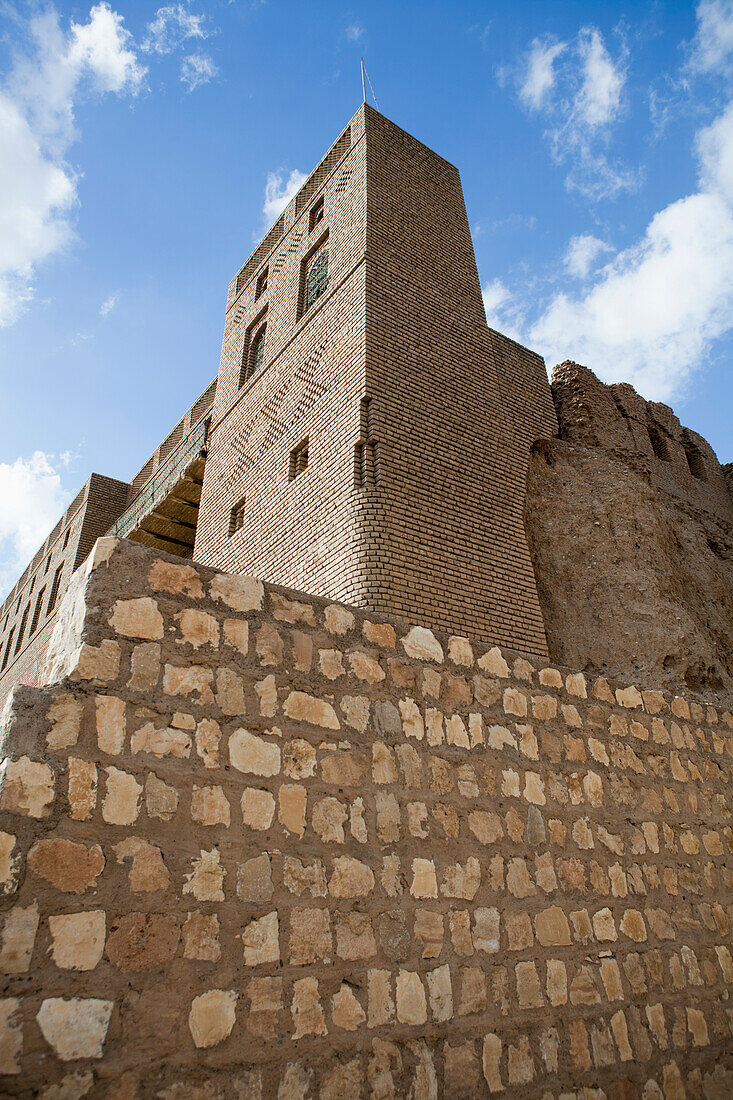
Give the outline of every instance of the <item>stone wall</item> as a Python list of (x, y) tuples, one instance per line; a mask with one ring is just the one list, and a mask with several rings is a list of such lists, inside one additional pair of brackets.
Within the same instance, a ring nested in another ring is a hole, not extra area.
[(603, 385), (589, 369), (567, 361), (553, 371), (552, 388), (560, 430), (560, 439), (543, 439), (534, 446), (528, 471), (525, 519), (551, 659), (596, 673), (627, 677), (659, 687), (681, 685), (694, 692), (733, 691), (733, 501), (730, 478), (703, 437), (682, 426), (669, 406), (643, 400), (629, 384)]
[(76, 576), (60, 610), (46, 668), (47, 687), (17, 689), (4, 715), (4, 772), (0, 802), (0, 970), (6, 977), (0, 1008), (0, 1094), (10, 1097), (205, 1100), (236, 1098), (504, 1096), (559, 1100), (726, 1098), (733, 1092), (732, 1027), (733, 830), (730, 825), (732, 709), (553, 668), (494, 648), (167, 557), (130, 543), (104, 539)]

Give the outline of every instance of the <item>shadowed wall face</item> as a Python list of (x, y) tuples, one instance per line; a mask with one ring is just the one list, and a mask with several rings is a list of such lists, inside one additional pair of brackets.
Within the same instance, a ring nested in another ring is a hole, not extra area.
[(562, 436), (535, 446), (529, 468), (525, 518), (552, 658), (556, 660), (615, 675), (629, 675), (648, 683), (686, 684), (689, 690), (711, 692), (730, 691), (733, 686), (733, 502), (723, 470), (706, 440), (683, 426), (668, 406), (645, 401), (628, 385), (604, 386), (589, 369), (567, 362), (553, 372), (553, 392)]

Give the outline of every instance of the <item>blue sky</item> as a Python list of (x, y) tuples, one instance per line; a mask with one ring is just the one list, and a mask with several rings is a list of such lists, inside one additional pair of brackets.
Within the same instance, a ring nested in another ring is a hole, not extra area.
[(312, 169), (361, 101), (359, 58), (363, 53), (381, 111), (460, 167), (489, 322), (542, 353), (549, 364), (575, 357), (608, 381), (631, 381), (644, 396), (672, 404), (683, 423), (704, 434), (723, 461), (733, 460), (733, 93), (733, 0), (686, 3), (499, 2), (341, 3), (280, 0), (163, 4), (110, 0), (110, 4), (0, 4), (0, 390), (4, 412), (0, 457), (0, 587), (8, 587), (91, 470), (127, 480), (217, 371), (227, 284), (302, 177)]

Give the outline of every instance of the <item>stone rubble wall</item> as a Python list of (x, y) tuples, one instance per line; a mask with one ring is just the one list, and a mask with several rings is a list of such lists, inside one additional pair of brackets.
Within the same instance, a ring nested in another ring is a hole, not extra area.
[(228, 576), (125, 542), (103, 539), (66, 595), (49, 653), (46, 687), (17, 689), (4, 712), (0, 836), (0, 973), (0, 1096), (184, 1100), (505, 1096), (549, 1100), (723, 1100), (733, 1095), (733, 944), (733, 835), (731, 811), (732, 710), (544, 666), (520, 656), (241, 577)]

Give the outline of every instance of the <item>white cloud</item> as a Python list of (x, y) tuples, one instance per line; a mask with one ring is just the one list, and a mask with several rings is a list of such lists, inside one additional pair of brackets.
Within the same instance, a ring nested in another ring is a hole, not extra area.
[(188, 92), (192, 92), (213, 79), (219, 72), (218, 68), (208, 55), (198, 53), (184, 57), (181, 63), (180, 78), (182, 83), (186, 85)]
[(101, 316), (105, 317), (117, 307), (119, 300), (119, 293), (114, 293), (105, 299), (101, 306), (99, 311)]
[(357, 23), (354, 23), (346, 28), (346, 36), (349, 41), (357, 42), (364, 36), (364, 27)]
[(567, 44), (548, 36), (543, 38), (534, 38), (527, 57), (525, 72), (519, 88), (519, 97), (530, 110), (539, 110), (556, 81), (555, 61), (567, 48)]
[(579, 115), (587, 126), (592, 129), (607, 125), (613, 121), (618, 113), (625, 76), (621, 67), (612, 61), (599, 32), (593, 28), (584, 28), (579, 35), (578, 49), (582, 65), (582, 83), (576, 108)]
[(593, 200), (612, 197), (637, 185), (635, 174), (610, 161), (606, 151), (613, 125), (623, 112), (623, 91), (626, 79), (624, 49), (613, 59), (600, 32), (592, 26), (582, 27), (573, 43), (560, 42), (549, 36), (534, 39), (528, 53), (517, 71), (519, 99), (528, 110), (542, 113), (548, 121), (547, 135), (554, 159), (560, 164), (568, 164), (566, 186)]
[(49, 9), (33, 17), (27, 26), (26, 50), (16, 56), (11, 72), (0, 91), (0, 247), (0, 326), (12, 324), (31, 300), (36, 267), (67, 245), (73, 236), (72, 214), (78, 200), (75, 174), (64, 158), (74, 139), (74, 106), (87, 88), (99, 93), (136, 94), (144, 82), (145, 69), (139, 64), (121, 18), (106, 2), (93, 6), (86, 24), (72, 23), (67, 33), (62, 30), (56, 10)]
[(268, 225), (277, 219), (291, 200), (297, 193), (308, 177), (298, 170), (293, 169), (285, 182), (282, 172), (268, 172), (263, 209), (264, 220)]
[(148, 24), (146, 36), (142, 43), (142, 49), (147, 52), (154, 52), (162, 55), (172, 52), (190, 38), (207, 38), (207, 33), (203, 25), (205, 17), (191, 12), (181, 4), (160, 7), (152, 21)]
[[(715, 341), (733, 328), (733, 103), (698, 135), (696, 145), (700, 161), (699, 190), (664, 207), (653, 216), (641, 238), (606, 264), (590, 287), (581, 293), (557, 292), (534, 323), (523, 325), (521, 340), (543, 353), (550, 366), (569, 357), (589, 366), (605, 381), (629, 380), (646, 398), (669, 401), (684, 390), (694, 372), (702, 366)], [(513, 326), (518, 313), (508, 293), (495, 307), (494, 327)], [(583, 256), (583, 248), (571, 241), (567, 256)]]
[(690, 68), (700, 72), (717, 72), (730, 70), (733, 57), (733, 0), (703, 0), (697, 7), (697, 31), (690, 59)]
[(571, 238), (564, 259), (566, 269), (571, 276), (582, 279), (586, 278), (602, 254), (613, 250), (608, 244), (591, 234), (583, 234)]
[[(18, 574), (39, 547), (71, 499), (71, 494), (63, 488), (55, 457), (38, 450), (28, 460), (20, 457), (11, 463), (0, 463), (0, 592), (6, 592), (15, 581)], [(59, 460), (62, 466), (69, 460), (67, 455)]]
[(526, 320), (524, 310), (518, 300), (514, 298), (509, 290), (502, 280), (497, 278), (486, 284), (482, 289), (482, 296), (488, 325), (507, 336), (521, 342)]

